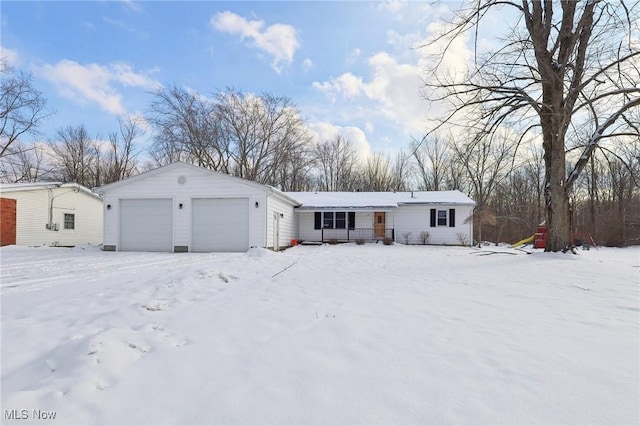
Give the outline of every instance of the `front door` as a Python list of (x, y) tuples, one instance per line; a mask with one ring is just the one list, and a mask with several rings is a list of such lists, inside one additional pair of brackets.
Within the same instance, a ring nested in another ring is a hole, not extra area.
[(385, 212), (374, 212), (374, 238), (385, 238), (385, 226), (386, 228)]

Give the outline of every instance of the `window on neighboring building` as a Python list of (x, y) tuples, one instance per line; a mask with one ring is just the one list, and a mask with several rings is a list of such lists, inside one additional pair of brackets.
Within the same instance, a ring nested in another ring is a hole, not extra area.
[(75, 229), (75, 215), (66, 213), (64, 215), (64, 229)]

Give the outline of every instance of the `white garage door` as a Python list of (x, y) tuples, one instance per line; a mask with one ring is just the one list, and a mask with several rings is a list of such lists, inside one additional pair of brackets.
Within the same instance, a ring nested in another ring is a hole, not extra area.
[(249, 247), (249, 200), (245, 198), (227, 199), (221, 198), (217, 199), (192, 199), (192, 244), (191, 251), (198, 252), (238, 252), (247, 251)]
[(120, 201), (120, 251), (173, 251), (172, 242), (172, 199), (126, 199)]

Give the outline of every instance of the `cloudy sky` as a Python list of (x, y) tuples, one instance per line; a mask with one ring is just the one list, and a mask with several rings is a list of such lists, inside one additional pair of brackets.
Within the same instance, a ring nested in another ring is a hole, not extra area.
[[(42, 137), (52, 137), (58, 128), (84, 124), (92, 135), (104, 137), (116, 130), (118, 115), (143, 114), (148, 110), (153, 89), (171, 84), (208, 94), (229, 88), (255, 93), (265, 92), (289, 97), (299, 108), (310, 127), (323, 140), (339, 132), (353, 141), (364, 154), (368, 150), (390, 152), (407, 147), (412, 137), (421, 138), (429, 116), (437, 111), (421, 98), (420, 89), (428, 63), (426, 50), (417, 48), (438, 30), (440, 18), (447, 17), (459, 2), (325, 2), (216, 2), (212, 1), (182, 2), (87, 1), (81, 2), (24, 2), (2, 0), (1, 37), (2, 55), (17, 69), (32, 73), (34, 86), (43, 93), (55, 115), (42, 126)], [(458, 67), (471, 56), (462, 39), (447, 60)]]

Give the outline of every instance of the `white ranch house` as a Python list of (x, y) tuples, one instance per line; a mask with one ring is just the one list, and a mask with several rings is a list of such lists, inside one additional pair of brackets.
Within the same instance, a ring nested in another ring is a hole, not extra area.
[(102, 207), (102, 200), (98, 194), (83, 186), (73, 183), (49, 182), (45, 183), (34, 183), (0, 184), (0, 196), (3, 200), (3, 205), (7, 201), (11, 202), (11, 210), (3, 210), (3, 215), (12, 216), (2, 218), (3, 227), (12, 227), (13, 229), (3, 229), (3, 234), (7, 231), (12, 232), (13, 239), (10, 244), (29, 246), (73, 246), (81, 244), (89, 244), (96, 245), (102, 243), (103, 220)]
[(422, 244), (421, 233), (428, 233), (428, 244), (467, 245), (472, 243), (473, 227), (471, 220), (465, 220), (473, 214), (475, 202), (459, 191), (416, 191), (412, 192), (306, 192), (286, 193), (291, 197), (300, 201), (301, 206), (297, 208), (298, 226), (298, 238), (303, 241), (353, 241), (359, 238), (366, 240), (375, 240), (390, 238), (399, 243)]
[(420, 232), (429, 232), (429, 244), (470, 244), (472, 240), (472, 222), (465, 220), (472, 215), (475, 203), (459, 191), (378, 193), (346, 193), (282, 192), (275, 188), (181, 162), (177, 162), (101, 187), (96, 190), (104, 198), (104, 251), (242, 252), (252, 247), (263, 247), (279, 250), (296, 242), (353, 241), (357, 238), (373, 241), (389, 237), (404, 244), (404, 234), (411, 233), (410, 243), (419, 243)]

